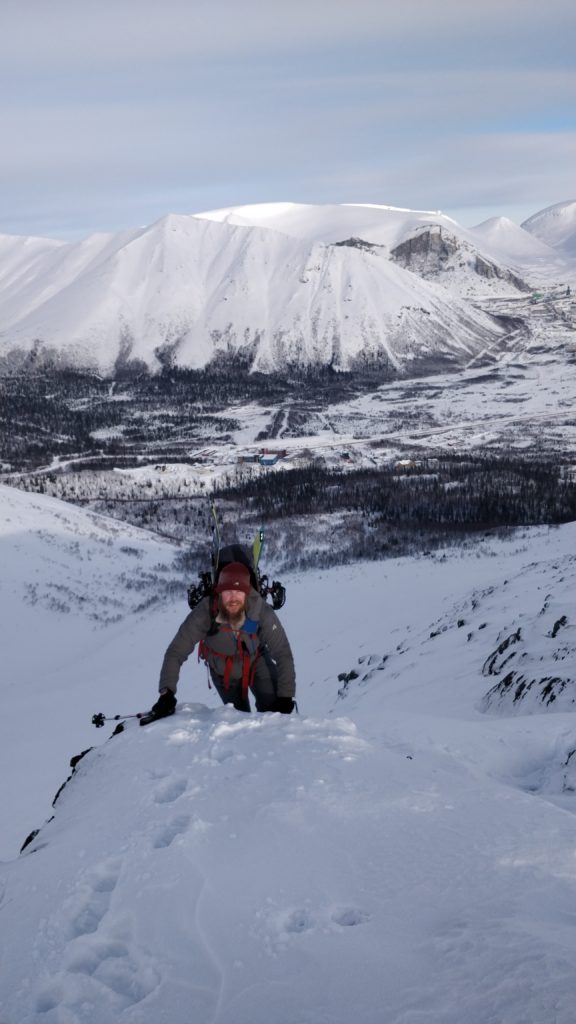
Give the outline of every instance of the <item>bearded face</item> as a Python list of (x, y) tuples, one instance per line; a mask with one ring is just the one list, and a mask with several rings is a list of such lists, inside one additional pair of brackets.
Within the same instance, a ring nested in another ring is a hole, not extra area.
[(240, 619), (245, 615), (246, 603), (246, 596), (243, 592), (236, 590), (225, 590), (220, 595), (220, 610), (227, 619), (232, 622)]

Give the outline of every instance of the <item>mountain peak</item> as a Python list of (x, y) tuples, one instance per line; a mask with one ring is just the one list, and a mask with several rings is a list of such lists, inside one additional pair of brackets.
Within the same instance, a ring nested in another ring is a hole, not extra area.
[(576, 255), (576, 200), (567, 200), (550, 206), (536, 213), (521, 224), (522, 228), (552, 247), (560, 250), (570, 255)]
[(498, 250), (510, 259), (519, 260), (527, 260), (545, 257), (553, 258), (555, 254), (550, 246), (543, 240), (504, 216), (490, 218), (471, 229), (471, 233), (484, 243)]

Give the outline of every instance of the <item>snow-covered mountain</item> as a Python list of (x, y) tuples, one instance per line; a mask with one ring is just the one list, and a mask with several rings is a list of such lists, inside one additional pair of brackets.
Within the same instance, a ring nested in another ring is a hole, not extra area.
[(210, 211), (196, 214), (199, 218), (248, 227), (259, 227), (275, 230), (292, 237), (331, 244), (350, 238), (358, 237), (372, 244), (393, 248), (406, 234), (416, 230), (423, 225), (438, 224), (448, 230), (466, 232), (455, 221), (438, 211), (416, 211), (372, 204), (323, 204), (319, 205), (295, 203), (265, 203)]
[[(172, 548), (139, 531), (48, 499), (0, 488), (2, 563), (0, 606), (8, 647), (3, 642), (1, 767), (4, 862), (0, 864), (0, 911), (5, 942), (0, 945), (0, 1020), (5, 1024), (157, 1024), (209, 1020), (219, 1024), (323, 1024), (403, 1024), (425, 1018), (428, 1024), (549, 1022), (573, 1024), (575, 935), (571, 913), (576, 887), (574, 868), (576, 639), (572, 610), (576, 571), (574, 525), (520, 531), (509, 541), (486, 539), (470, 550), (342, 568), (291, 578), (282, 615), (296, 655), (300, 716), (246, 715), (220, 707), (194, 658), (183, 670), (176, 717), (143, 729), (130, 720), (121, 736), (90, 729), (89, 713), (142, 710), (153, 698), (162, 651), (186, 612), (184, 594), (147, 608), (134, 603), (135, 585), (164, 572)], [(50, 798), (66, 774), (67, 758), (91, 746), (51, 809)], [(493, 689), (514, 670), (533, 683), (527, 688)], [(19, 858), (15, 840), (52, 815)], [(550, 700), (550, 672), (564, 679), (563, 703)], [(93, 618), (106, 595), (119, 618)]]
[[(269, 203), (211, 211), (195, 215), (223, 223), (270, 228), (298, 238), (334, 244), (348, 240), (366, 242), (391, 254), (414, 239), (426, 237), (447, 239), (452, 252), (459, 257), (439, 267), (438, 282), (453, 294), (475, 295), (480, 289), (483, 295), (498, 293), (495, 280), (489, 281), (482, 268), (478, 270), (477, 263), (494, 265), (493, 279), (504, 281), (503, 293), (510, 295), (517, 286), (510, 280), (510, 271), (528, 274), (546, 261), (557, 267), (560, 257), (553, 247), (540, 243), (507, 218), (495, 218), (469, 230), (440, 211), (416, 211), (372, 204), (311, 205), (291, 203)], [(422, 268), (415, 265), (414, 271), (419, 274)], [(425, 276), (432, 276), (427, 266)]]
[(572, 257), (576, 256), (576, 199), (556, 204), (536, 213), (522, 223), (522, 228), (547, 245)]
[(475, 296), (479, 291), (485, 295), (494, 284), (501, 285), (508, 295), (532, 291), (530, 285), (514, 271), (491, 258), (481, 255), (478, 248), (439, 225), (424, 225), (393, 248), (390, 254), (398, 264), (426, 279), (443, 285), (450, 274), (450, 289), (464, 295)]
[(535, 234), (531, 234), (525, 227), (521, 227), (506, 217), (493, 217), (472, 228), (474, 236), (493, 252), (500, 252), (503, 260), (513, 261), (518, 265), (533, 265), (541, 261), (552, 262), (556, 254), (554, 248), (538, 238)]
[[(156, 371), (167, 361), (186, 367), (202, 367), (220, 355), (240, 354), (252, 368), (270, 372), (291, 365), (329, 365), (346, 370), (375, 360), (401, 372), (437, 356), (453, 361), (468, 360), (503, 334), (499, 324), (469, 301), (477, 295), (519, 294), (530, 289), (530, 263), (539, 264), (548, 250), (554, 260), (558, 255), (525, 232), (524, 246), (519, 243), (521, 229), (468, 231), (441, 213), (356, 205), (267, 204), (188, 216), (169, 216), (148, 227), (69, 243), (0, 237), (0, 358), (4, 366), (39, 365), (46, 361), (93, 368), (107, 374), (129, 362)], [(422, 260), (423, 239), (429, 240), (427, 261)], [(441, 237), (441, 251), (432, 243)]]
[(357, 361), (382, 360), (397, 369), (436, 352), (455, 358), (472, 356), (502, 331), (487, 315), (396, 266), (378, 253), (305, 241), (260, 228), (243, 228), (192, 217), (169, 217), (146, 229), (129, 235), (94, 238), (50, 252), (34, 279), (22, 271), (0, 303), (4, 353), (21, 349), (41, 359), (44, 353), (110, 373), (120, 362), (135, 361), (157, 370), (164, 358), (182, 366), (202, 367), (218, 354), (245, 353), (253, 368), (268, 371), (288, 365), (332, 365), (347, 370)]

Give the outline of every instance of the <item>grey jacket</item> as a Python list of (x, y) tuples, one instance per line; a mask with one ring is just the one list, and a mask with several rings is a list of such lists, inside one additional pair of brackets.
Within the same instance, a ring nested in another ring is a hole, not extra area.
[[(257, 634), (260, 651), (274, 662), (277, 681), (277, 697), (295, 697), (295, 671), (293, 657), (288, 639), (279, 618), (274, 611), (256, 591), (252, 590), (246, 602), (246, 618), (258, 621), (258, 630)], [(214, 621), (211, 612), (211, 598), (204, 598), (185, 619), (166, 651), (160, 675), (159, 690), (167, 688), (176, 693), (181, 667), (198, 644), (207, 637)]]

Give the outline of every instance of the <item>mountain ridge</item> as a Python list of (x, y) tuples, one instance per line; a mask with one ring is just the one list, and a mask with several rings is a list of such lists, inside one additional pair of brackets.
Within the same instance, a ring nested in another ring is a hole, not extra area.
[(558, 203), (539, 211), (523, 222), (521, 227), (552, 247), (571, 256), (576, 256), (576, 199)]
[[(531, 290), (529, 258), (541, 263), (542, 253), (557, 253), (522, 230), (465, 229), (441, 213), (364, 205), (263, 204), (203, 214), (168, 215), (147, 226), (117, 233), (96, 234), (74, 244), (0, 236), (0, 362), (6, 369), (51, 363), (94, 369), (109, 376), (120, 366), (135, 365), (155, 373), (167, 364), (201, 369), (219, 356), (241, 356), (252, 369), (276, 373), (290, 366), (328, 366), (347, 371), (359, 363), (376, 361), (395, 373), (410, 373), (431, 356), (462, 364), (506, 333), (499, 323), (474, 305), (475, 296)], [(394, 259), (395, 245), (437, 230), (451, 238), (452, 263), (438, 261), (433, 270)], [(361, 239), (363, 252), (341, 244), (352, 238)]]

